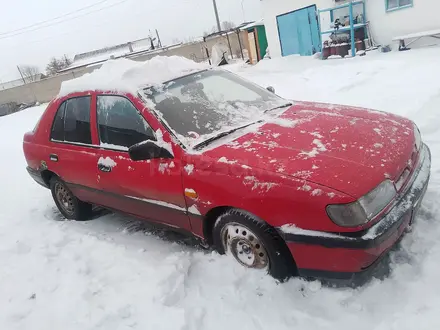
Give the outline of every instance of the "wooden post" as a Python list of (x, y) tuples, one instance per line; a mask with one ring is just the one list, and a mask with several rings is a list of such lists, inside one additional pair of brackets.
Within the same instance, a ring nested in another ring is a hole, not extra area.
[(237, 31), (237, 35), (240, 49), (241, 53), (241, 56), (244, 61), (244, 59), (243, 50), (241, 40), (241, 32), (238, 28)]

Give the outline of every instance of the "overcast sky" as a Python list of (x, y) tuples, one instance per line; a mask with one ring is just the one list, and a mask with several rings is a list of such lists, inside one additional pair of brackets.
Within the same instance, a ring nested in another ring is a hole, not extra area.
[[(0, 24), (0, 81), (6, 81), (18, 78), (17, 65), (37, 65), (43, 73), (45, 65), (52, 56), (61, 56), (66, 53), (73, 58), (75, 54), (146, 37), (150, 30), (158, 29), (163, 44), (170, 44), (174, 38), (181, 38), (201, 36), (205, 30), (209, 30), (216, 24), (211, 0), (77, 0), (73, 1), (59, 0), (0, 0), (1, 15)], [(221, 21), (232, 21), (237, 24), (246, 21), (261, 19), (260, 0), (216, 0)], [(77, 10), (87, 6), (91, 7), (43, 24), (37, 24)], [(28, 29), (22, 29), (30, 25), (35, 25)], [(244, 16), (242, 9), (243, 2)], [(35, 31), (25, 32), (34, 29)]]

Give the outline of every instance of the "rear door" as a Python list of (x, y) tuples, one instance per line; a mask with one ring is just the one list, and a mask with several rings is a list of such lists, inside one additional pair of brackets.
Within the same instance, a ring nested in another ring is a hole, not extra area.
[(92, 140), (91, 119), (91, 115), (92, 95), (82, 96), (69, 98), (63, 101), (58, 108), (51, 128), (50, 141), (50, 148), (47, 149), (47, 162), (48, 169), (54, 172), (67, 184), (74, 194), (81, 200), (94, 203), (99, 201), (99, 194), (95, 191), (98, 187), (97, 180), (97, 172), (96, 163), (99, 157), (99, 150)]
[(100, 189), (102, 189), (102, 200), (105, 206), (123, 211), (140, 217), (167, 224), (172, 226), (190, 230), (190, 225), (182, 186), (181, 161), (177, 148), (173, 148), (175, 152), (175, 159), (155, 159), (144, 161), (131, 161), (128, 152), (128, 148), (133, 145), (146, 140), (156, 140), (156, 134), (137, 108), (128, 97), (116, 95), (98, 95), (96, 106), (97, 127), (101, 150), (97, 166), (99, 170), (98, 177)]

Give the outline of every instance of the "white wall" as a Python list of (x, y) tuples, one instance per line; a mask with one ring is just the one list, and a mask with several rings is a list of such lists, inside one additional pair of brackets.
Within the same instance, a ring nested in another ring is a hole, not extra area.
[(23, 85), (23, 80), (21, 79), (16, 79), (16, 80), (5, 82), (0, 82), (0, 90), (3, 90)]
[[(366, 7), (367, 18), (371, 23), (370, 27), (375, 41), (381, 44), (391, 44), (393, 37), (429, 30), (440, 29), (440, 1), (436, 0), (413, 0), (413, 7), (406, 8), (390, 12), (386, 12), (385, 8), (385, 4), (383, 0), (367, 0)], [(423, 38), (425, 39), (417, 45), (436, 44), (438, 43), (437, 39), (429, 38)]]
[[(370, 22), (371, 31), (376, 42), (383, 44), (391, 44), (393, 37), (421, 31), (436, 29), (440, 29), (440, 1), (436, 0), (413, 0), (413, 7), (403, 9), (391, 12), (386, 12), (385, 4), (385, 0), (366, 0), (366, 14), (367, 18)], [(276, 57), (281, 56), (281, 50), (277, 27), (276, 16), (282, 14), (316, 4), (318, 10), (335, 6), (334, 0), (262, 0), (262, 7), (270, 53), (272, 57)], [(320, 23), (323, 31), (329, 28), (329, 14), (323, 12)], [(434, 39), (430, 38), (416, 44), (414, 46), (439, 43)], [(340, 15), (340, 13), (335, 12), (335, 15)]]

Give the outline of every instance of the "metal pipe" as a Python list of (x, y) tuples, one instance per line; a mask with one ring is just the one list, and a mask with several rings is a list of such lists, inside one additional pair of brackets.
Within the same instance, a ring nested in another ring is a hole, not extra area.
[(219, 32), (221, 31), (221, 27), (218, 11), (217, 7), (216, 0), (213, 0), (214, 11), (215, 13), (217, 25), (218, 31)]
[(353, 20), (353, 4), (354, 3), (350, 2), (349, 7), (349, 13), (350, 25), (351, 43), (352, 53), (352, 57), (356, 57), (355, 40)]

